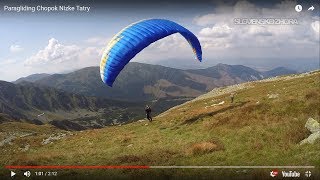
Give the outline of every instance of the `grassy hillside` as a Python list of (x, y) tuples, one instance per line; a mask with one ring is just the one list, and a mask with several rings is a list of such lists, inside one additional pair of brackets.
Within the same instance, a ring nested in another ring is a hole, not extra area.
[[(36, 135), (31, 135), (12, 140), (12, 145), (3, 145), (0, 150), (1, 156), (0, 163), (4, 165), (96, 165), (210, 165), (313, 165), (318, 168), (311, 171), (315, 174), (319, 173), (320, 161), (320, 143), (299, 145), (299, 142), (311, 134), (304, 126), (308, 118), (320, 119), (320, 72), (276, 78), (253, 82), (216, 89), (194, 100), (171, 109), (154, 118), (154, 122), (140, 121), (125, 125), (85, 131), (75, 133), (61, 132), (65, 134), (62, 139), (42, 145), (43, 140), (50, 135), (57, 134), (54, 129), (42, 132), (39, 129), (52, 127), (30, 128), (19, 128), (22, 124), (2, 123), (0, 127), (2, 140), (10, 133), (27, 131), (36, 132)], [(146, 176), (174, 177), (178, 178), (183, 175), (191, 177), (196, 175), (201, 176), (220, 175), (225, 172), (229, 172), (228, 176), (241, 175), (245, 177), (267, 178), (271, 169), (261, 170), (192, 170), (188, 169), (164, 170), (153, 170), (118, 170), (84, 171), (88, 175), (96, 176), (109, 174), (107, 177), (120, 176), (126, 177), (131, 176), (137, 177)], [(64, 175), (77, 175), (76, 170), (60, 172)], [(230, 103), (230, 92), (235, 92), (235, 103)], [(26, 151), (18, 150), (25, 147), (27, 143), (31, 146)], [(8, 173), (3, 168), (1, 173)], [(304, 170), (301, 170), (303, 176)]]

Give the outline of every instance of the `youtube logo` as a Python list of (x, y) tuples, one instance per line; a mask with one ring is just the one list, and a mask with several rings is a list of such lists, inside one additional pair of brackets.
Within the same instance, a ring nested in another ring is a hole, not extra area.
[(278, 170), (272, 170), (270, 173), (271, 178), (272, 177), (276, 177), (278, 174)]

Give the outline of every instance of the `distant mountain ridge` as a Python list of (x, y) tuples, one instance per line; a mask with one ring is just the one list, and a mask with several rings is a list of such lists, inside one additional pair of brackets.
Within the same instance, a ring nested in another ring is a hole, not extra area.
[[(33, 81), (36, 84), (42, 86), (53, 87), (67, 92), (85, 95), (129, 101), (149, 101), (154, 99), (158, 99), (162, 97), (195, 97), (217, 87), (225, 86), (249, 81), (258, 80), (275, 75), (281, 75), (291, 73), (295, 73), (295, 71), (287, 71), (283, 68), (273, 70), (269, 72), (261, 72), (245, 66), (239, 65), (233, 65), (219, 64), (215, 66), (203, 69), (185, 70), (177, 69), (163, 66), (131, 62), (125, 67), (116, 80), (113, 87), (111, 88), (101, 82), (99, 71), (99, 67), (89, 67), (65, 74), (55, 74), (43, 77)], [(28, 80), (27, 76), (24, 80)]]
[(293, 70), (283, 67), (277, 67), (277, 68), (267, 71), (263, 72), (263, 75), (266, 77), (271, 77), (290, 74), (295, 74), (298, 72), (294, 70)]
[(48, 76), (50, 76), (50, 74), (42, 73), (38, 74), (33, 74), (26, 77), (24, 77), (20, 78), (13, 82), (13, 83), (17, 84), (23, 82), (23, 81), (30, 82), (34, 82)]

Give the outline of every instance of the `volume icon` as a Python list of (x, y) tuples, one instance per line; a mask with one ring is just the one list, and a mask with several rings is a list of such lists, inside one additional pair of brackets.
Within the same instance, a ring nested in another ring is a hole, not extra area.
[(31, 176), (31, 172), (30, 171), (26, 171), (25, 173), (24, 171), (24, 176), (29, 177)]

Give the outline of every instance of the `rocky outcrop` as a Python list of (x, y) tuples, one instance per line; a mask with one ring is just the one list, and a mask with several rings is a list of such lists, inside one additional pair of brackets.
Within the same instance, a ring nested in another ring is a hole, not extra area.
[(52, 143), (55, 141), (59, 140), (65, 137), (67, 135), (63, 133), (57, 133), (59, 134), (55, 134), (49, 135), (51, 136), (46, 139), (43, 139), (42, 143), (40, 144), (44, 145)]
[(279, 94), (269, 94), (266, 96), (270, 99), (275, 99), (279, 97)]
[(314, 119), (313, 118), (309, 118), (306, 123), (305, 126), (311, 133), (315, 133), (320, 131), (320, 123)]
[(305, 126), (312, 134), (307, 138), (301, 141), (300, 144), (300, 145), (308, 143), (310, 144), (314, 144), (319, 138), (320, 140), (320, 126), (319, 122), (312, 118), (309, 118), (306, 123)]

